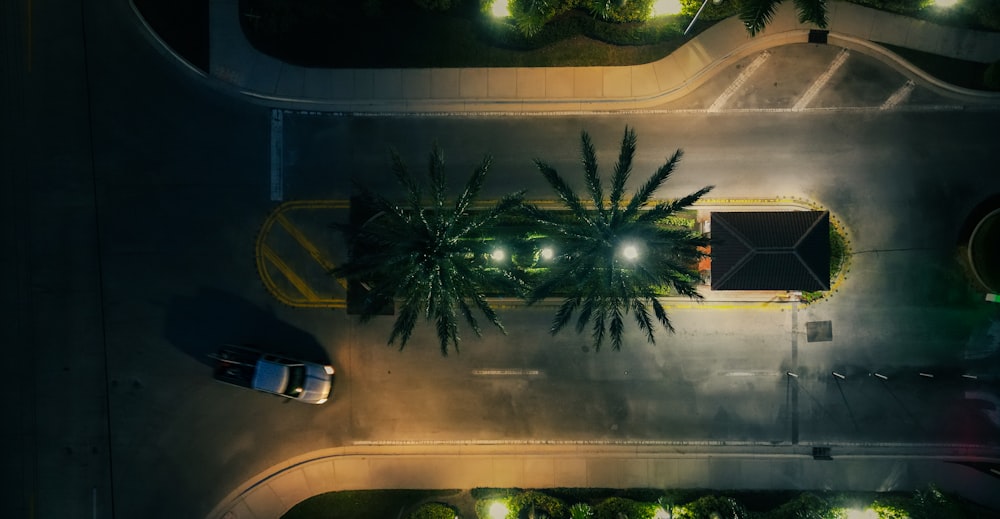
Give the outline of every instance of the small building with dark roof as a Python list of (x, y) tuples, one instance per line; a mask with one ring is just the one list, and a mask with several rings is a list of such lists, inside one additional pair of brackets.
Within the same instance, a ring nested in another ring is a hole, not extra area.
[(830, 289), (830, 230), (829, 211), (781, 211), (777, 212), (712, 212), (711, 217), (711, 290), (775, 290), (822, 291)]

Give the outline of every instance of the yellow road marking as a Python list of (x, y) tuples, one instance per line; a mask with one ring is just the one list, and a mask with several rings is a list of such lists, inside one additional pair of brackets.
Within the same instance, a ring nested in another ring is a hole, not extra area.
[[(328, 274), (335, 266), (332, 261), (328, 260), (308, 238), (296, 227), (288, 220), (284, 213), (279, 213), (277, 217), (278, 222), (313, 258)], [(336, 278), (338, 282), (343, 288), (347, 289), (347, 282), (341, 278)]]
[(302, 294), (308, 301), (316, 302), (319, 298), (299, 276), (268, 246), (264, 245), (262, 249), (262, 255), (283, 274)]

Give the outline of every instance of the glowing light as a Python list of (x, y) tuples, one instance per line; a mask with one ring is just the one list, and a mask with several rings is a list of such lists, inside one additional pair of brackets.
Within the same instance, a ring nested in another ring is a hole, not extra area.
[(508, 2), (508, 0), (494, 0), (491, 7), (491, 14), (496, 17), (505, 18), (510, 16), (510, 12)]
[(638, 258), (639, 252), (637, 248), (633, 245), (625, 245), (622, 249), (622, 254), (626, 260), (634, 260)]
[(857, 509), (848, 509), (846, 515), (847, 519), (878, 519), (878, 514), (874, 511), (870, 509), (859, 510)]
[(495, 248), (490, 255), (493, 260), (498, 262), (503, 261), (506, 257), (506, 252), (500, 248)]
[(679, 14), (682, 8), (680, 0), (656, 0), (652, 7), (653, 16)]
[(671, 519), (671, 517), (670, 512), (669, 512), (662, 508), (659, 508), (654, 516), (654, 519)]
[(551, 260), (554, 255), (554, 250), (550, 247), (545, 247), (540, 250), (540, 255), (543, 260)]
[(957, 4), (959, 0), (934, 0), (935, 5), (945, 8), (951, 7)]
[(489, 510), (489, 515), (491, 519), (504, 519), (507, 515), (509, 511), (506, 504), (498, 501), (490, 505)]

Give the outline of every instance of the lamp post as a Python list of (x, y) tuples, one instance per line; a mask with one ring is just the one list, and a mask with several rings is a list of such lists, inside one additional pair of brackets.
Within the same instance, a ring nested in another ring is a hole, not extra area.
[[(683, 34), (687, 35), (690, 30), (707, 4), (710, 0), (704, 0), (704, 1), (689, 24), (685, 30)], [(721, 4), (722, 0), (711, 0), (714, 5), (718, 5)]]

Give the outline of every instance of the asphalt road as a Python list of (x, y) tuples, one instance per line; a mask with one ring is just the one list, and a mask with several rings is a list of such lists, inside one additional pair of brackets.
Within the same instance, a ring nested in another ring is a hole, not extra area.
[[(497, 156), (487, 195), (526, 187), (531, 197), (548, 197), (529, 159), (544, 158), (569, 176), (578, 172), (578, 133), (590, 130), (604, 164), (611, 166), (624, 125), (634, 125), (640, 137), (635, 179), (641, 179), (677, 147), (687, 155), (659, 197), (673, 197), (713, 183), (717, 197), (798, 196), (820, 202), (847, 225), (855, 253), (849, 278), (829, 301), (796, 310), (674, 308), (675, 335), (659, 334), (653, 348), (631, 332), (621, 353), (585, 351), (586, 337), (544, 334), (552, 308), (504, 310), (509, 335), (467, 336), (460, 354), (443, 360), (425, 328), (402, 353), (385, 347), (384, 319), (363, 328), (341, 311), (292, 309), (273, 301), (258, 279), (252, 250), (259, 226), (272, 208), (268, 154), (270, 110), (224, 91), (162, 55), (122, 3), (87, 3), (78, 14), (51, 3), (35, 3), (34, 48), (11, 45), (5, 55), (18, 79), (4, 82), (26, 102), (10, 114), (16, 128), (9, 147), (4, 231), (18, 247), (3, 263), (18, 275), (3, 308), (17, 323), (3, 331), (18, 364), (18, 398), (5, 399), (4, 414), (20, 418), (8, 440), (27, 447), (9, 469), (12, 516), (56, 517), (67, 504), (100, 517), (201, 517), (234, 487), (268, 467), (304, 452), (358, 441), (508, 439), (980, 442), (998, 438), (988, 410), (965, 401), (964, 390), (991, 390), (991, 384), (959, 377), (965, 372), (995, 372), (997, 363), (965, 360), (966, 344), (998, 314), (963, 283), (952, 256), (964, 215), (986, 195), (1000, 191), (995, 134), (997, 111), (946, 108), (928, 91), (901, 110), (744, 111), (792, 102), (791, 85), (766, 94), (767, 78), (720, 113), (691, 112), (712, 103), (707, 93), (670, 113), (523, 117), (344, 117), (287, 115), (285, 199), (344, 198), (352, 175), (390, 191), (385, 146), (394, 144), (417, 170), (434, 139), (444, 148), (456, 184), (485, 151)], [(206, 356), (222, 342), (256, 343), (332, 360), (339, 370), (334, 399), (322, 407), (300, 405), (213, 382)], [(874, 70), (831, 89), (830, 104), (857, 107), (842, 99), (879, 99), (903, 83), (899, 74), (859, 57), (853, 66)], [(836, 52), (804, 47), (792, 50), (794, 60), (821, 72)], [(807, 321), (832, 320), (834, 341), (808, 344), (801, 331)], [(803, 74), (797, 88), (808, 88), (814, 76)], [(794, 78), (784, 66), (771, 72)], [(710, 88), (725, 91), (726, 77)], [(934, 380), (915, 374), (934, 369)], [(25, 5), (8, 8), (19, 18)]]

